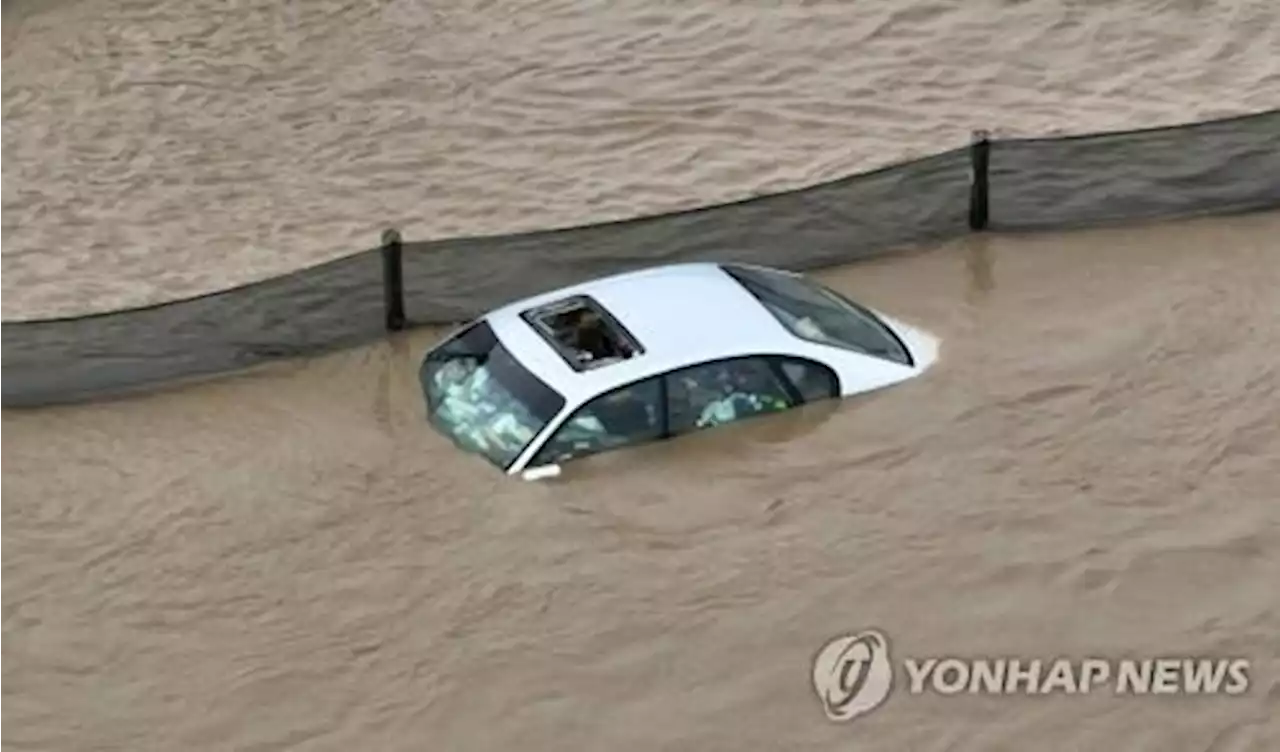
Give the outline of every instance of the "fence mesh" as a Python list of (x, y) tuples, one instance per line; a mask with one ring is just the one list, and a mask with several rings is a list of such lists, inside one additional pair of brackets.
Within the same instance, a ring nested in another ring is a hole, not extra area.
[(1280, 110), (1256, 115), (1170, 128), (1066, 138), (995, 141), (991, 145), (989, 202), (991, 228), (1009, 230), (1065, 229), (1118, 222), (1260, 210), (1280, 206)]
[(802, 270), (862, 259), (896, 246), (954, 235), (965, 230), (969, 187), (967, 150), (962, 149), (800, 190), (686, 212), (557, 231), (412, 244), (404, 246), (405, 311), (413, 322), (459, 321), (521, 297), (601, 275), (654, 264), (713, 259), (743, 261)]
[[(970, 231), (970, 206), (986, 202), (992, 230), (1066, 229), (1120, 221), (1280, 209), (1280, 115), (1280, 111), (1184, 126), (1094, 136), (991, 141), (986, 180), (973, 180), (978, 150), (965, 148), (795, 191), (686, 212), (556, 231), (404, 244), (401, 263), (405, 313), (412, 325), (463, 321), (513, 299), (604, 274), (660, 263), (695, 260), (742, 261), (799, 270), (842, 264)], [(184, 301), (85, 317), (3, 323), (3, 405), (34, 406), (107, 396), (178, 380), (229, 371), (283, 357), (311, 354), (374, 340), (384, 332), (384, 276), (381, 252), (376, 249), (274, 279)]]
[(33, 406), (106, 396), (176, 380), (230, 371), (277, 358), (311, 353), (369, 341), (383, 333), (381, 256), (375, 249), (304, 271), (197, 298), (142, 308), (77, 318), (3, 323), (3, 397), (5, 406)]

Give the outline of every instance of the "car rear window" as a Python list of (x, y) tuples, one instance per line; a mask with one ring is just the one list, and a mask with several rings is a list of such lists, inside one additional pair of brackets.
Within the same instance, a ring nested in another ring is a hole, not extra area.
[(504, 470), (565, 406), (565, 398), (539, 379), (513, 357), (486, 322), (480, 321), (427, 353), (420, 370), (420, 379), (427, 405), (428, 418), (434, 426), (465, 450), (477, 453)]

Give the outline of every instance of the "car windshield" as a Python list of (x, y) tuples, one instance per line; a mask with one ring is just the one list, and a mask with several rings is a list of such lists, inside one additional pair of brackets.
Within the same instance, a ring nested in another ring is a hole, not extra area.
[(565, 399), (522, 366), (499, 341), (489, 325), (482, 320), (428, 353), (419, 372), (430, 422), (463, 449), (480, 454), (504, 471), (564, 406)]
[(766, 307), (793, 335), (806, 340), (852, 350), (909, 366), (913, 364), (910, 353), (895, 333), (871, 311), (836, 293), (803, 277), (763, 269), (725, 265), (723, 269)]

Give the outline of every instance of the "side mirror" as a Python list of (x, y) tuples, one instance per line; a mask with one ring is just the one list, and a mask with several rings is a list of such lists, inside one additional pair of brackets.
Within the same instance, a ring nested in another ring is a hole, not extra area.
[(522, 478), (527, 481), (535, 481), (558, 477), (561, 473), (562, 469), (559, 464), (550, 464), (527, 469), (523, 471)]

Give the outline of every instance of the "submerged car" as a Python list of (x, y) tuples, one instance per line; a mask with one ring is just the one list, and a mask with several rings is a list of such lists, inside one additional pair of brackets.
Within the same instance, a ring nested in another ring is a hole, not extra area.
[(425, 355), (419, 373), (430, 423), (464, 450), (478, 454), (508, 474), (556, 474), (565, 460), (679, 435), (813, 402), (876, 390), (918, 376), (937, 359), (938, 342), (933, 336), (854, 302), (798, 273), (744, 264), (684, 262), (601, 278), (521, 300), (493, 311), (454, 332)]

